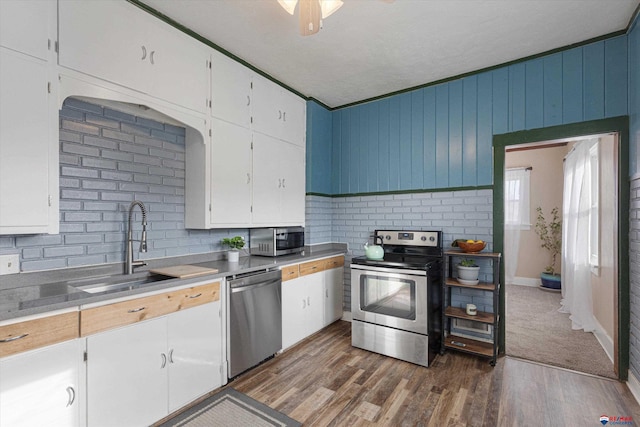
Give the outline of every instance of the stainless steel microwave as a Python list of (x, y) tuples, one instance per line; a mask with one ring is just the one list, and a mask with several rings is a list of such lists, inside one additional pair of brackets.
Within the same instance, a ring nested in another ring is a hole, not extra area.
[(273, 256), (277, 256), (304, 252), (304, 227), (283, 227), (281, 228), (268, 228), (250, 229), (250, 255)]

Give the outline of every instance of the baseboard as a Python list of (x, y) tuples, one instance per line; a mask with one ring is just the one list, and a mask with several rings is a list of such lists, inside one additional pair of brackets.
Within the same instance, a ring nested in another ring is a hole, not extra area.
[(343, 311), (343, 315), (341, 320), (347, 321), (350, 322), (352, 321), (352, 313), (349, 311)]
[(636, 400), (640, 405), (640, 381), (635, 377), (631, 371), (630, 369), (628, 372), (628, 378), (626, 383), (629, 389)]
[(510, 284), (522, 286), (538, 287), (541, 286), (541, 282), (539, 278), (518, 277), (516, 276), (513, 281), (512, 283), (508, 283)]
[(608, 335), (602, 326), (594, 316), (595, 330), (592, 332), (602, 347), (613, 364), (614, 362), (614, 344), (612, 338), (608, 336)]

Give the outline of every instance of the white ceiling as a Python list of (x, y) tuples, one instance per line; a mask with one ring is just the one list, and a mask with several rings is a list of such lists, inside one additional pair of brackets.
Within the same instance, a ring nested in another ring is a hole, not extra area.
[(308, 97), (312, 97), (332, 108), (501, 64), (626, 29), (640, 0), (400, 0), (390, 3), (380, 0), (344, 0), (344, 6), (324, 21), (324, 28), (317, 34), (305, 37), (299, 35), (297, 15), (291, 16), (282, 9), (276, 0), (141, 0), (146, 4), (192, 30), (255, 67)]

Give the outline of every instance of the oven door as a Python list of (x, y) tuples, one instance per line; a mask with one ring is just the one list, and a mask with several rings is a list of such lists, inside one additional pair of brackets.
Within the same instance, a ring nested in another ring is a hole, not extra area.
[(351, 294), (352, 316), (353, 320), (361, 321), (426, 335), (428, 334), (427, 291), (427, 278), (426, 271), (416, 270), (405, 270), (394, 268), (375, 267), (351, 264)]

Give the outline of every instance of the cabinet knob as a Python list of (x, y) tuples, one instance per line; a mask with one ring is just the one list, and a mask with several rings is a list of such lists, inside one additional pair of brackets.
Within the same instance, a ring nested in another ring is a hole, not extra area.
[(161, 369), (165, 368), (167, 361), (167, 356), (163, 353), (161, 353), (161, 358), (162, 360), (161, 365)]
[(250, 103), (251, 99), (249, 95), (247, 95), (247, 106), (250, 106)]
[(151, 51), (150, 56), (150, 60), (151, 64), (154, 64), (154, 57), (155, 51)]
[(282, 120), (286, 122), (286, 111), (282, 113)]
[(147, 55), (146, 47), (145, 46), (141, 46), (142, 52), (142, 56), (141, 60), (145, 60)]

